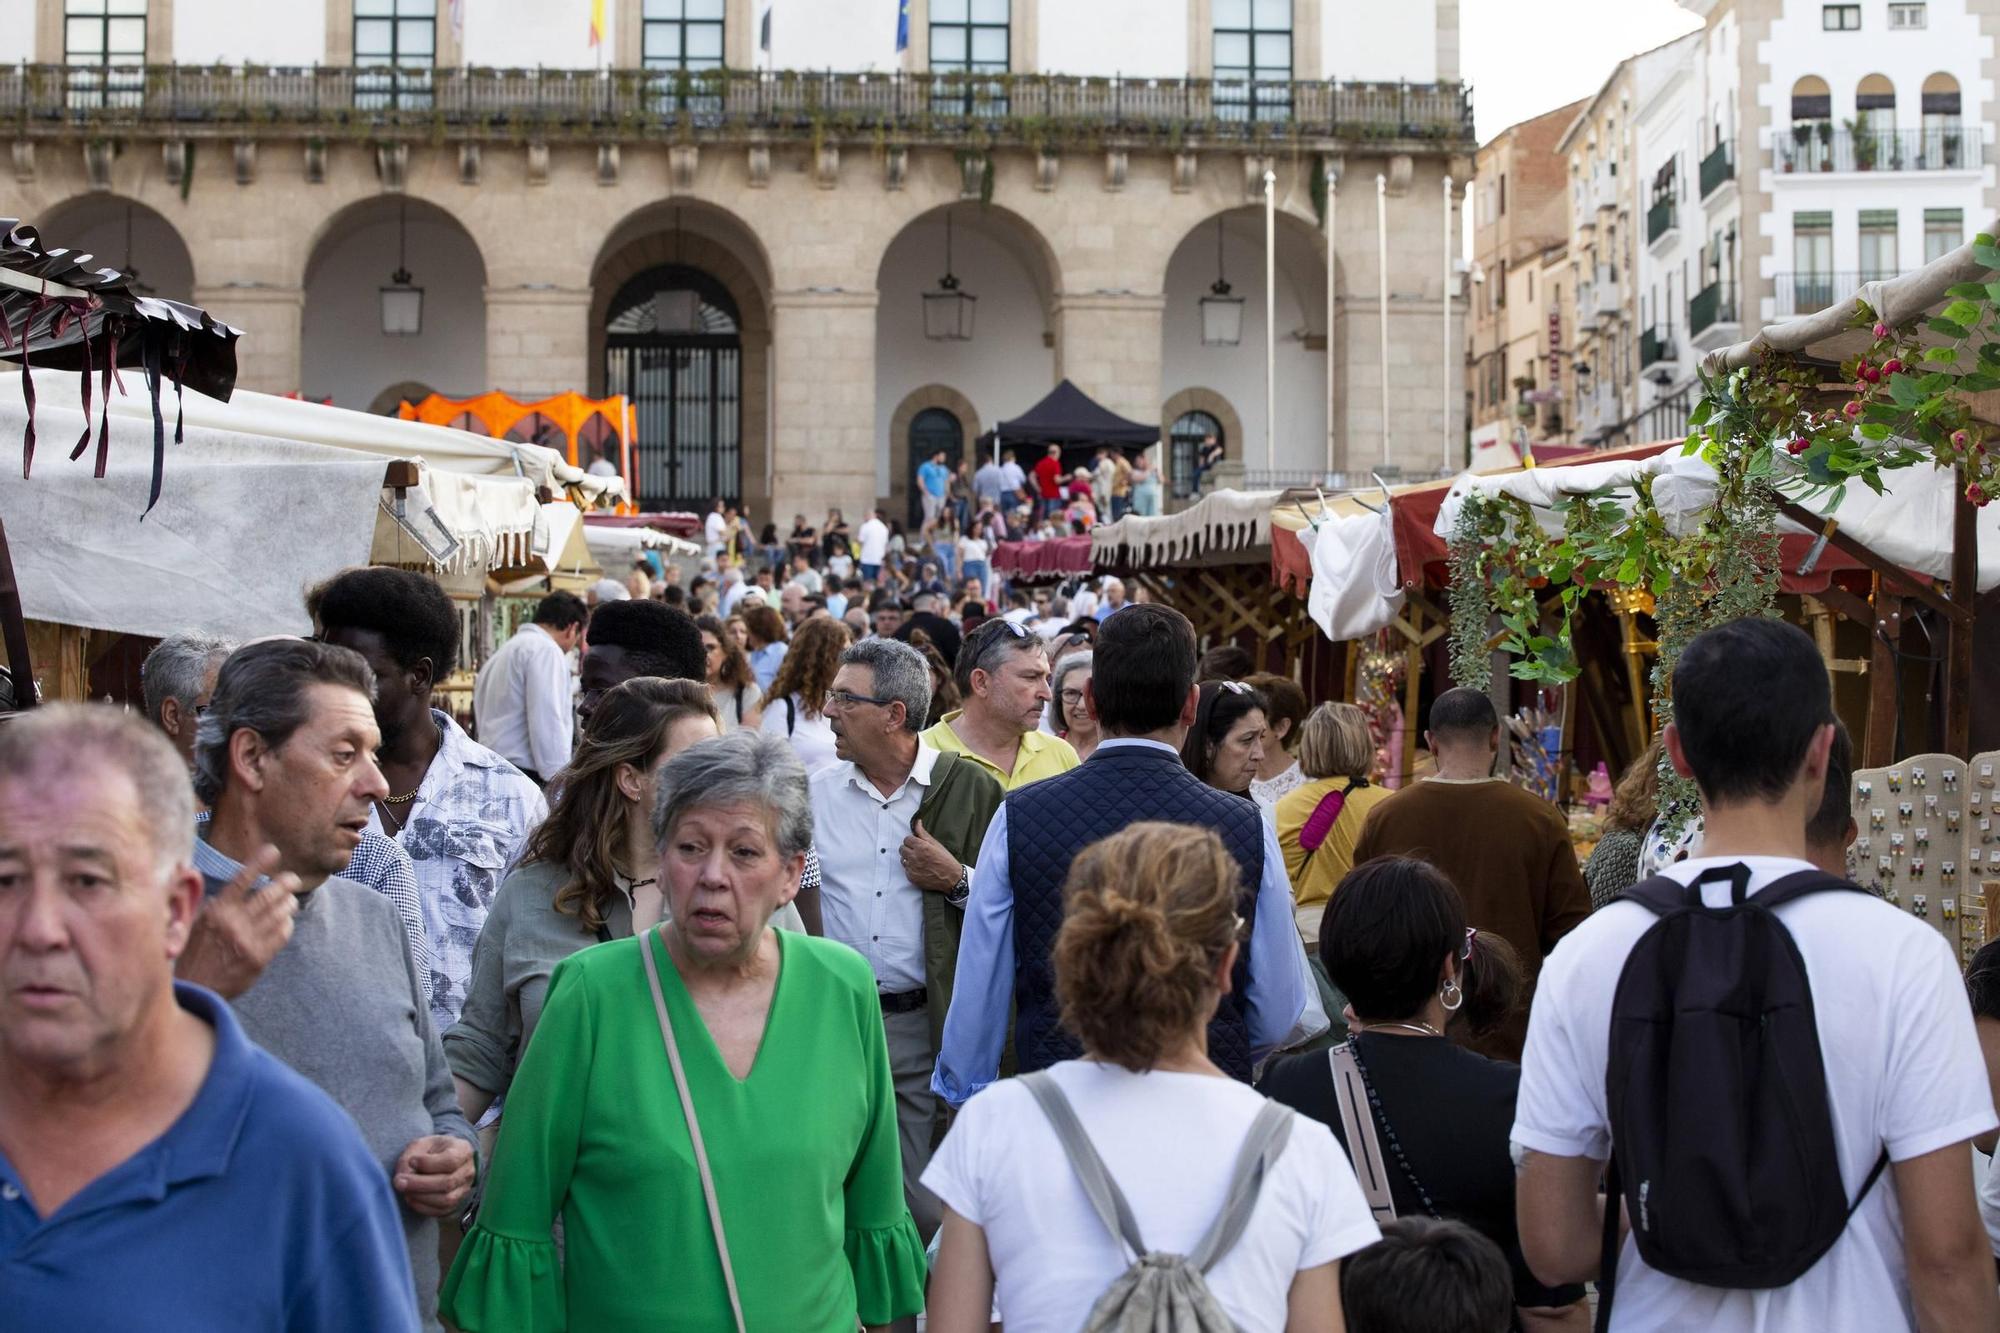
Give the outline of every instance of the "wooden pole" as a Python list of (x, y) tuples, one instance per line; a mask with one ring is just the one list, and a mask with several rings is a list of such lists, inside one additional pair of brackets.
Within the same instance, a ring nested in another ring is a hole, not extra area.
[(1974, 614), (1977, 594), (1978, 540), (1975, 506), (1964, 497), (1968, 479), (1962, 467), (1955, 475), (1951, 601), (1963, 614), (1952, 618), (1948, 626), (1945, 699), (1944, 751), (1962, 759), (1969, 758), (1973, 684)]
[(16, 711), (24, 711), (35, 706), (37, 702), (34, 674), (23, 607), (4, 527), (4, 522), (0, 522), (0, 635), (4, 640)]
[(1896, 761), (1896, 720), (1899, 703), (1898, 692), (1897, 649), (1902, 627), (1903, 599), (1888, 591), (1885, 579), (1879, 573), (1874, 577), (1871, 598), (1874, 615), (1870, 638), (1869, 699), (1866, 732), (1863, 745), (1863, 767), (1883, 767)]

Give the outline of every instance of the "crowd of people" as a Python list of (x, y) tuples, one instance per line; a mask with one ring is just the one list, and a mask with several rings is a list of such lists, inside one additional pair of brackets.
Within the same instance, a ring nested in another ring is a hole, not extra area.
[[(757, 542), (719, 505), (703, 572), (585, 600), (553, 592), (477, 671), (468, 718), (445, 704), (460, 639), (449, 596), (419, 572), (351, 569), (307, 594), (314, 634), (234, 645), (191, 632), (146, 659), (143, 717), (103, 705), (36, 708), (0, 728), (0, 1326), (33, 1329), (525, 1330), (659, 1328), (797, 1331), (1133, 1328), (1455, 1333), (1588, 1328), (1594, 1303), (1616, 1330), (2000, 1329), (2000, 1179), (1983, 1226), (1971, 1148), (2000, 1134), (1980, 1032), (2000, 1029), (2000, 950), (1973, 962), (1971, 994), (1936, 931), (1843, 881), (1848, 758), (1818, 653), (1804, 633), (1772, 620), (1722, 625), (1686, 648), (1657, 752), (1702, 792), (1700, 846), (1656, 875), (1641, 874), (1654, 797), (1632, 774), (1587, 876), (1560, 812), (1503, 775), (1497, 709), (1481, 691), (1441, 690), (1426, 716), (1430, 774), (1390, 791), (1362, 710), (1320, 701), (1232, 644), (1202, 654), (1187, 618), (1108, 583), (988, 602), (987, 571), (891, 534), (881, 515)], [(935, 458), (919, 476), (928, 536), (1025, 498), (1043, 516), (1075, 501), (1003, 455), (971, 473)], [(1077, 482), (1137, 511), (1144, 478), (1110, 459)]]

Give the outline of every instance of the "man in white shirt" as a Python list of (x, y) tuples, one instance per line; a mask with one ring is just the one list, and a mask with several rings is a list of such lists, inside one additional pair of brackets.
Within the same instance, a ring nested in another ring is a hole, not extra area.
[(895, 1086), (906, 1194), (920, 1230), (928, 1237), (940, 1224), (937, 1198), (917, 1183), (941, 1133), (940, 1107), (929, 1086), (956, 964), (956, 948), (972, 861), (1002, 796), (1000, 785), (978, 767), (921, 744), (918, 733), (930, 709), (929, 666), (916, 650), (893, 640), (871, 639), (845, 650), (825, 703), (839, 761), (821, 769), (810, 779), (825, 935), (859, 951), (875, 971)]
[[(1773, 909), (1798, 949), (1811, 990), (1839, 1176), (1847, 1200), (1861, 1199), (1832, 1247), (1798, 1279), (1781, 1288), (1723, 1289), (1674, 1278), (1648, 1267), (1628, 1237), (1618, 1264), (1611, 1318), (1613, 1330), (1694, 1330), (1717, 1333), (1802, 1329), (2000, 1329), (2000, 1297), (1974, 1198), (1969, 1140), (1995, 1128), (1995, 1109), (1953, 951), (1934, 926), (1865, 893), (1832, 890), (1800, 897)], [(1729, 904), (1732, 885), (1703, 877), (1705, 871), (1747, 868), (1749, 893), (1813, 865), (1806, 859), (1807, 822), (1820, 805), (1835, 730), (1825, 667), (1808, 636), (1782, 621), (1746, 618), (1698, 635), (1678, 660), (1673, 681), (1674, 721), (1663, 736), (1671, 761), (1700, 788), (1706, 825), (1701, 856), (1667, 867), (1667, 876), (1700, 889), (1711, 908)], [(1638, 902), (1619, 900), (1598, 911), (1561, 941), (1541, 971), (1523, 1059), (1513, 1140), (1521, 1164), (1517, 1195), (1522, 1251), (1538, 1279), (1553, 1284), (1599, 1277), (1603, 1164), (1613, 1147), (1607, 1080), (1613, 1002), (1629, 953), (1659, 918)], [(1863, 1194), (1873, 1168), (1885, 1152), (1892, 1167)], [(1783, 1127), (1773, 1126), (1771, 1148), (1788, 1147)], [(1698, 1178), (1679, 1183), (1684, 1191), (1714, 1185)]]
[(569, 762), (573, 744), (574, 698), (573, 678), (567, 655), (580, 643), (589, 613), (580, 598), (565, 592), (554, 592), (540, 601), (532, 623), (520, 627), (480, 668), (474, 687), (474, 711), (480, 742), (509, 761), (539, 785), (544, 785)]
[(1025, 471), (1018, 464), (1014, 450), (1008, 449), (1003, 451), (1001, 458), (1001, 471), (1009, 494), (1026, 499), (1027, 479)]
[(861, 526), (858, 533), (860, 571), (863, 579), (871, 582), (878, 579), (888, 550), (889, 532), (882, 509), (871, 511), (870, 517)]
[(724, 515), (725, 502), (719, 498), (714, 501), (713, 508), (704, 521), (704, 539), (707, 552), (711, 557), (719, 559), (726, 543), (728, 531), (728, 521)]

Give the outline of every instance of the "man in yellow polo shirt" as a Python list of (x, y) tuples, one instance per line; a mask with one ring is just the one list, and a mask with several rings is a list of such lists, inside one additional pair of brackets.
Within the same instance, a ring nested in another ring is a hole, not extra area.
[(1038, 730), (1043, 711), (1051, 696), (1047, 650), (1038, 636), (1009, 620), (986, 620), (964, 639), (955, 666), (955, 677), (965, 705), (922, 733), (922, 740), (940, 751), (963, 755), (989, 772), (1009, 791), (1078, 766), (1080, 759), (1067, 741)]

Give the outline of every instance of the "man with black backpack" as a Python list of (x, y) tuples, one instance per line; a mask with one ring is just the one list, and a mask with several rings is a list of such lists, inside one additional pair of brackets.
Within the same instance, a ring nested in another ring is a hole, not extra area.
[(1968, 1141), (1997, 1123), (1957, 963), (1938, 930), (1807, 861), (1806, 823), (1820, 807), (1835, 727), (1825, 666), (1807, 635), (1775, 619), (1743, 619), (1700, 634), (1678, 659), (1673, 680), (1674, 719), (1664, 737), (1672, 763), (1699, 786), (1705, 823), (1703, 853), (1636, 887), (1571, 933), (1546, 963), (1533, 1007), (1512, 1136), (1522, 1163), (1517, 1194), (1522, 1251), (1539, 1279), (1554, 1283), (1600, 1278), (1600, 1330), (2000, 1330), (2000, 1302), (1975, 1203)]

